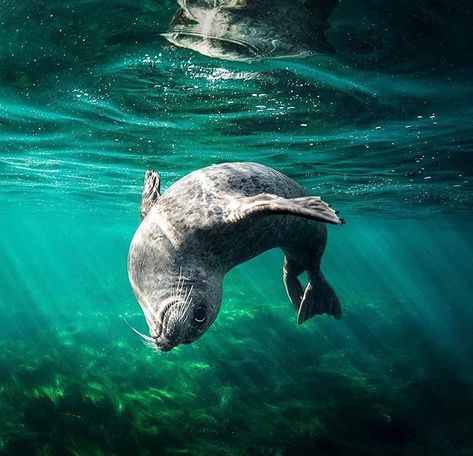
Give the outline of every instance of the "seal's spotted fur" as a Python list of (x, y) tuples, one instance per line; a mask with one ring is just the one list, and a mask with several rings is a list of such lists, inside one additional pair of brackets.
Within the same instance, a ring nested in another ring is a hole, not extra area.
[[(128, 262), (128, 272), (133, 289), (144, 312), (149, 327), (152, 343), (161, 350), (168, 350), (181, 343), (189, 343), (201, 336), (215, 319), (220, 308), (223, 276), (233, 267), (267, 250), (278, 247), (285, 252), (284, 281), (288, 295), (298, 312), (298, 323), (302, 323), (316, 314), (327, 313), (339, 318), (341, 314), (339, 300), (319, 269), (327, 237), (326, 223), (339, 224), (343, 222), (331, 208), (318, 197), (309, 196), (303, 187), (276, 170), (254, 163), (225, 163), (198, 170), (180, 179), (161, 196), (159, 192), (159, 176), (154, 172), (146, 172), (141, 211), (143, 219), (131, 243)], [(297, 277), (306, 270), (310, 281), (304, 291)]]

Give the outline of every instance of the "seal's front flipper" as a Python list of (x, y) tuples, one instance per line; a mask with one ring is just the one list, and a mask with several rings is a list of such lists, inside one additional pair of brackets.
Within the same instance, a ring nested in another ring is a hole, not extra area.
[(320, 314), (328, 314), (332, 315), (337, 319), (341, 319), (341, 306), (338, 298), (335, 292), (328, 283), (323, 275), (320, 271), (316, 274), (309, 271), (309, 282), (305, 290), (299, 310), (296, 323), (301, 324), (315, 315)]
[(261, 194), (256, 196), (239, 198), (235, 199), (230, 205), (230, 209), (227, 218), (228, 222), (234, 222), (245, 219), (252, 216), (269, 215), (291, 215), (327, 223), (336, 224), (341, 224), (345, 222), (339, 218), (334, 210), (330, 208), (328, 204), (322, 201), (320, 197), (310, 196), (294, 198), (286, 198), (271, 194)]
[(144, 188), (142, 194), (141, 206), (140, 211), (142, 220), (145, 217), (151, 208), (156, 202), (160, 195), (160, 179), (158, 173), (155, 171), (151, 171), (147, 170), (145, 175), (144, 184)]

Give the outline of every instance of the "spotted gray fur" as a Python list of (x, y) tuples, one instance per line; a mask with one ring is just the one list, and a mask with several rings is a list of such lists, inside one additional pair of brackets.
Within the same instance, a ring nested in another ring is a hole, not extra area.
[[(230, 269), (272, 248), (279, 247), (285, 252), (283, 276), (288, 295), (298, 314), (298, 324), (317, 314), (328, 313), (339, 319), (342, 311), (337, 297), (320, 270), (320, 263), (327, 240), (326, 223), (339, 224), (343, 222), (330, 207), (318, 197), (310, 196), (302, 186), (276, 170), (254, 163), (245, 162), (215, 165), (195, 171), (177, 181), (162, 196), (159, 192), (159, 177), (156, 172), (146, 172), (141, 211), (143, 219), (132, 240), (128, 260), (128, 269), (131, 285), (144, 313), (151, 336), (142, 336), (149, 345), (158, 350), (167, 351), (179, 344), (192, 342), (200, 337), (214, 321), (221, 306), (223, 277)], [(304, 289), (297, 278), (305, 271), (310, 282)]]

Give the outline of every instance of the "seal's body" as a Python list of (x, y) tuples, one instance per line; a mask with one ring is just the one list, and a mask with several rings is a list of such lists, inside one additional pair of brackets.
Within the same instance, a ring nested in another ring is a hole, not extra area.
[[(233, 267), (267, 250), (278, 247), (285, 252), (284, 281), (288, 295), (298, 312), (298, 324), (317, 314), (328, 313), (338, 318), (341, 314), (340, 304), (334, 292), (320, 271), (320, 263), (327, 240), (326, 223), (341, 224), (342, 220), (318, 197), (309, 196), (304, 188), (286, 176), (270, 168), (254, 163), (227, 163), (212, 166), (193, 172), (176, 182), (163, 195), (159, 196), (159, 177), (154, 171), (146, 173), (141, 209), (142, 221), (131, 243), (128, 262), (128, 270), (131, 284), (145, 315), (151, 335), (145, 338), (154, 346), (166, 352), (180, 343), (189, 343), (201, 336), (216, 318), (221, 302), (223, 276)], [(297, 277), (305, 270), (308, 274), (309, 282), (304, 291)]]
[(338, 4), (337, 0), (177, 0), (180, 8), (173, 17), (169, 33), (163, 34), (170, 42), (178, 46), (189, 48), (208, 56), (234, 60), (240, 60), (299, 55), (314, 51), (326, 53), (333, 52), (333, 47), (326, 41), (325, 30), (329, 28), (328, 19), (334, 7)]

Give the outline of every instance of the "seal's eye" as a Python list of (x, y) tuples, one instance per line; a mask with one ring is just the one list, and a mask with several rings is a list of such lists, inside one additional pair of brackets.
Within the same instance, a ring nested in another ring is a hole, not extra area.
[(201, 323), (205, 321), (206, 319), (206, 313), (204, 308), (203, 307), (199, 307), (194, 310), (194, 316), (193, 314), (194, 319), (197, 323)]

